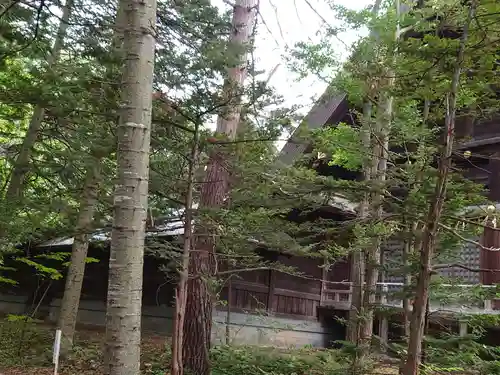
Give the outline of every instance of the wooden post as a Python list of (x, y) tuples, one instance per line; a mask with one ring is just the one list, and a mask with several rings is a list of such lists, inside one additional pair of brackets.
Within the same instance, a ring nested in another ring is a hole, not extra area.
[[(384, 354), (387, 350), (388, 342), (388, 337), (389, 323), (387, 315), (383, 311), (380, 317), (379, 328), (380, 344), (381, 350)], [(382, 293), (380, 297), (380, 303), (383, 307), (383, 305), (387, 304), (387, 298), (388, 288), (387, 284), (382, 284)]]
[(230, 332), (231, 318), (232, 296), (232, 277), (230, 276), (228, 282), (227, 293), (228, 293), (227, 298), (227, 302), (226, 323), (226, 328), (225, 333), (226, 345), (230, 345), (231, 341)]
[[(481, 241), (482, 245), (489, 248), (500, 248), (500, 233), (494, 225), (495, 223), (491, 220), (484, 229)], [(493, 251), (482, 249), (480, 249), (480, 265), (481, 269), (492, 270), (496, 270), (500, 269), (500, 253), (497, 251)], [(494, 271), (488, 272), (481, 272), (481, 283), (484, 285), (494, 285), (500, 283), (500, 272)], [(497, 299), (493, 299), (487, 308), (485, 300), (485, 309), (490, 310), (497, 310), (500, 306)]]
[(271, 312), (272, 311), (273, 311), (274, 298), (275, 290), (275, 285), (276, 271), (271, 269), (269, 272), (269, 285), (268, 292), (267, 307), (267, 311)]
[(325, 266), (326, 264), (325, 260), (323, 263), (322, 272), (321, 282), (320, 291), (320, 306), (323, 306), (324, 302), (326, 289), (326, 285), (327, 271)]
[(486, 311), (492, 310), (492, 301), (490, 300), (485, 300), (484, 303), (484, 310), (488, 310)]
[(459, 321), (459, 333), (460, 337), (463, 337), (467, 335), (468, 331), (468, 325), (466, 321)]

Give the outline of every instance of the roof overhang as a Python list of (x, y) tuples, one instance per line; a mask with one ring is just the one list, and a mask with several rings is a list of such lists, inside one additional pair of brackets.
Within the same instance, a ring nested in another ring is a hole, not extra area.
[[(333, 118), (342, 116), (346, 110), (347, 97), (345, 93), (340, 94), (331, 92), (331, 89), (327, 89), (323, 95), (318, 100), (301, 122), (306, 125), (308, 129), (312, 130), (322, 128), (330, 122)], [(298, 138), (299, 126), (294, 132), (282, 149), (277, 159), (277, 166), (280, 167), (293, 165), (307, 149), (308, 145), (301, 142)]]

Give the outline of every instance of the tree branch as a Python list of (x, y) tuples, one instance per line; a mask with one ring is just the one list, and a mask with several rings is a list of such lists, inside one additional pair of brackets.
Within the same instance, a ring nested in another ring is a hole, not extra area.
[(500, 269), (493, 269), (475, 268), (459, 263), (452, 263), (448, 264), (438, 264), (432, 267), (432, 271), (431, 272), (442, 269), (457, 268), (463, 269), (472, 272), (500, 272)]
[(467, 238), (458, 233), (457, 231), (450, 227), (444, 224), (440, 223), (438, 223), (439, 227), (443, 228), (444, 229), (458, 238), (463, 241), (476, 246), (483, 250), (492, 251), (500, 251), (500, 248), (487, 247), (478, 242)]

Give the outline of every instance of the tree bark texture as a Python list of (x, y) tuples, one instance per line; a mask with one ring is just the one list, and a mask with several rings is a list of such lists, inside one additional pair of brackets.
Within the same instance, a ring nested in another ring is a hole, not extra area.
[(451, 84), (450, 90), (446, 99), (447, 107), (445, 122), (446, 140), (444, 149), (439, 160), (438, 175), (433, 199), (430, 205), (425, 224), (420, 251), (420, 268), (417, 278), (416, 291), (410, 325), (410, 333), (408, 344), (407, 356), (403, 371), (403, 375), (418, 375), (420, 367), (426, 314), (429, 297), (429, 288), (431, 276), (432, 259), (435, 251), (439, 224), (446, 195), (448, 176), (451, 166), (451, 158), (455, 133), (456, 108), (461, 74), (470, 25), (475, 13), (476, 5), (476, 0), (472, 0), (469, 9), (467, 20), (462, 33), (459, 49)]
[[(348, 317), (347, 340), (353, 343), (359, 344), (362, 336), (363, 302), (366, 266), (365, 261), (365, 251), (353, 252), (351, 263), (351, 272), (350, 279), (352, 283), (352, 293), (351, 304)], [(372, 105), (370, 100), (365, 100), (363, 107), (363, 120), (361, 136), (364, 147), (367, 151), (371, 149), (371, 127)], [(371, 166), (370, 162), (372, 155), (367, 155), (364, 161), (363, 170), (363, 180), (368, 183), (371, 179)], [(367, 193), (360, 206), (359, 213), (359, 218), (365, 218), (369, 215), (370, 198)], [(374, 17), (378, 14), (381, 3), (381, 0), (375, 0), (372, 10)], [(373, 30), (369, 34), (373, 36)]]
[[(189, 262), (188, 296), (185, 315), (183, 353), (185, 365), (193, 375), (210, 375), (209, 351), (211, 338), (213, 301), (209, 285), (210, 279), (214, 277), (216, 263), (215, 258), (215, 239), (217, 232), (215, 227), (200, 223), (200, 227), (196, 229), (194, 247)], [(240, 119), (243, 87), (247, 74), (247, 52), (257, 13), (258, 0), (237, 0), (234, 4), (230, 45), (236, 49), (234, 66), (227, 67), (227, 78), (224, 84), (223, 97), (225, 102), (217, 120), (217, 133), (223, 134), (230, 140), (235, 139)], [(205, 180), (202, 185), (200, 203), (200, 209), (210, 209), (223, 206), (229, 190), (229, 174), (227, 162), (228, 155), (222, 147), (215, 147), (210, 153)]]
[[(91, 156), (90, 165), (87, 170), (87, 174), (82, 194), (82, 199), (80, 204), (70, 263), (68, 270), (65, 288), (58, 321), (58, 327), (62, 330), (61, 353), (64, 356), (68, 351), (72, 349), (76, 323), (85, 269), (91, 226), (96, 208), (101, 180), (101, 161), (111, 153), (111, 149), (107, 150), (91, 150)], [(115, 22), (115, 29), (112, 41), (112, 51), (118, 55), (122, 52), (123, 40), (123, 29), (125, 21), (124, 7), (123, 4), (117, 10)], [(115, 66), (108, 68), (108, 75), (113, 75)], [(113, 83), (113, 91), (119, 90), (119, 85)], [(115, 76), (113, 82), (120, 82), (120, 77)]]
[[(347, 334), (347, 340), (358, 345), (361, 337), (361, 328), (365, 272), (366, 267), (365, 262), (365, 251), (359, 251), (352, 254), (351, 263), (350, 279), (352, 284), (352, 293)], [(370, 129), (371, 127), (372, 105), (370, 101), (366, 101), (363, 106), (363, 122), (361, 130), (362, 142), (365, 149), (370, 151), (371, 137)], [(364, 219), (368, 217), (370, 201), (367, 193), (360, 205), (359, 214), (360, 219)], [(371, 178), (371, 171), (369, 161), (371, 156), (367, 155), (363, 169), (363, 180), (368, 183)]]
[(199, 124), (196, 124), (190, 156), (190, 161), (188, 171), (188, 183), (185, 201), (185, 216), (183, 246), (183, 250), (179, 270), (179, 278), (175, 294), (175, 314), (173, 324), (173, 331), (171, 348), (172, 350), (171, 371), (171, 375), (184, 375), (183, 345), (185, 316), (186, 312), (187, 294), (187, 285), (189, 277), (189, 262), (191, 249), (193, 242), (193, 228), (192, 221), (194, 182), (196, 168), (198, 167), (199, 151)]
[[(44, 120), (45, 110), (42, 105), (36, 105), (33, 112), (28, 128), (19, 153), (14, 164), (6, 194), (7, 200), (19, 200), (23, 192), (26, 174), (30, 171), (30, 161), (33, 148), (37, 140), (43, 120)], [(49, 69), (55, 65), (59, 59), (62, 50), (74, 4), (73, 0), (66, 0), (65, 4), (62, 8), (62, 14), (61, 19), (52, 50), (47, 59)]]
[(147, 216), (150, 142), (153, 82), (155, 43), (154, 30), (156, 22), (156, 0), (120, 0), (119, 8), (123, 7), (125, 19), (123, 52), (124, 60), (121, 100), (121, 110), (117, 133), (118, 144), (117, 159), (117, 182), (114, 195), (114, 216), (111, 241), (106, 319), (105, 370), (106, 375), (138, 375), (140, 370), (141, 317), (145, 226)]
[(99, 191), (100, 177), (100, 160), (97, 160), (88, 168), (87, 175), (82, 194), (72, 249), (71, 257), (66, 279), (65, 288), (60, 310), (58, 321), (58, 328), (62, 331), (61, 352), (64, 355), (72, 348), (77, 316), (84, 276), (86, 260), (89, 242), (89, 238), (92, 228), (92, 224)]
[[(384, 93), (381, 104), (378, 109), (378, 113), (379, 118), (376, 125), (376, 137), (372, 138), (373, 144), (374, 156), (371, 174), (371, 178), (374, 183), (375, 190), (372, 195), (371, 200), (371, 215), (375, 222), (381, 221), (383, 211), (383, 191), (385, 187), (388, 157), (389, 143), (389, 136), (393, 112), (393, 99), (392, 95)], [(374, 306), (376, 296), (379, 274), (381, 251), (381, 243), (380, 236), (376, 236), (373, 240), (373, 245), (368, 250), (366, 256), (366, 289), (363, 296), (363, 309), (365, 316), (363, 320), (362, 337), (363, 345), (367, 351), (370, 345), (373, 334)], [(394, 74), (391, 69), (387, 69), (389, 77), (386, 90), (391, 90), (395, 82)]]

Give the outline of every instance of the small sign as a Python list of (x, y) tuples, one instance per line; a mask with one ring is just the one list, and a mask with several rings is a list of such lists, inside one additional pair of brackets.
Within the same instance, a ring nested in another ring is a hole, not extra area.
[(58, 373), (59, 357), (62, 332), (61, 330), (56, 330), (55, 338), (53, 348), (53, 357), (54, 371), (54, 375), (57, 375)]

